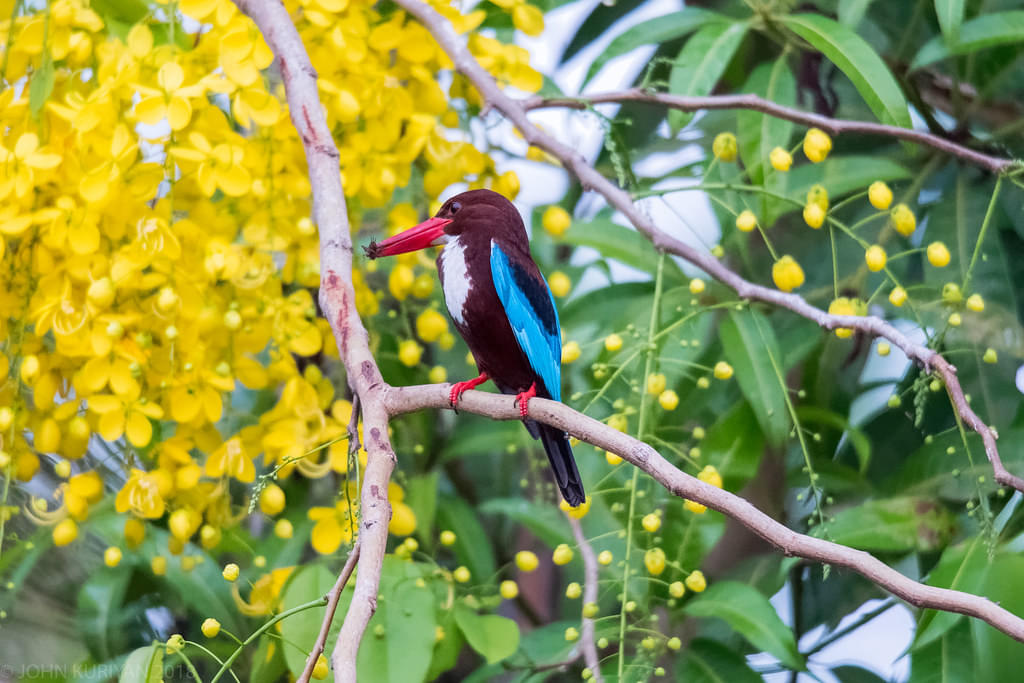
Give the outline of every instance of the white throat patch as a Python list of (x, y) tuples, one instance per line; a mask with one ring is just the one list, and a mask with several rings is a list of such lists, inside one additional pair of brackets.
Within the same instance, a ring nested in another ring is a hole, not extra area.
[(465, 323), (464, 307), (472, 284), (468, 271), (465, 255), (465, 249), (457, 237), (449, 239), (441, 252), (440, 259), (444, 274), (443, 285), (443, 291), (447, 308), (452, 318), (460, 325)]

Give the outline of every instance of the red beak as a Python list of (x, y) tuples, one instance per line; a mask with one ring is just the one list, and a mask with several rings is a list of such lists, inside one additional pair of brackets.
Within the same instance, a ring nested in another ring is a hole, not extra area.
[(428, 247), (443, 244), (444, 235), (444, 227), (453, 221), (450, 219), (434, 217), (378, 243), (374, 241), (369, 246), (363, 248), (367, 256), (372, 259), (420, 250)]

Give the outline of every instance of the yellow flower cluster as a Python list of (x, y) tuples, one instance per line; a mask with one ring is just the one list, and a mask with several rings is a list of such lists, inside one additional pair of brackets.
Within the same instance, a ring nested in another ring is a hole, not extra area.
[[(281, 481), (297, 473), (312, 478), (349, 471), (346, 429), (353, 407), (338, 397), (324, 371), (337, 357), (335, 342), (314, 301), (321, 266), (303, 149), (288, 115), (279, 69), (255, 25), (228, 0), (183, 0), (128, 27), (105, 18), (104, 9), (85, 0), (56, 0), (19, 9), (0, 29), (6, 39), (0, 98), (0, 402), (0, 460), (5, 476), (28, 482), (46, 459), (66, 481), (59, 490), (66, 522), (54, 539), (69, 544), (102, 494), (102, 483), (82, 459), (90, 448), (110, 449), (124, 461), (127, 477), (114, 502), (135, 524), (168, 516), (172, 553), (196, 536), (209, 548), (244, 514), (244, 502), (230, 496), (230, 479), (249, 485), (271, 467)], [(458, 77), (446, 94), (436, 74), (452, 64), (424, 28), (401, 11), (364, 0), (293, 0), (286, 2), (319, 76), (320, 93), (335, 140), (354, 227), (413, 180), (424, 205), (456, 181), (516, 195), (519, 180), (451, 130), (480, 97)], [(534, 92), (542, 85), (524, 50), (475, 33), (468, 38), (474, 53), (501, 82)], [(336, 506), (310, 509), (315, 549), (331, 553), (352, 534), (355, 511), (344, 494)], [(433, 275), (415, 259), (398, 259), (388, 287), (395, 298), (431, 296)], [(421, 341), (450, 347), (454, 340), (442, 315), (427, 307), (415, 324)], [(376, 314), (383, 292), (371, 288), (377, 279), (367, 269), (353, 272), (357, 307), (363, 315)], [(230, 398), (243, 390), (266, 393), (273, 407), (239, 421)], [(432, 4), (462, 33), (474, 30), (485, 16), (482, 9), (464, 16), (452, 5), (435, 0)], [(544, 24), (536, 9), (517, 1), (504, 5), (522, 30), (536, 33)], [(260, 510), (272, 516), (284, 510), (284, 489), (260, 479)], [(391, 531), (405, 536), (415, 529), (415, 515), (398, 498)], [(389, 214), (392, 228), (409, 226), (418, 216), (406, 203)], [(135, 548), (145, 535), (145, 526), (126, 525), (126, 546)]]

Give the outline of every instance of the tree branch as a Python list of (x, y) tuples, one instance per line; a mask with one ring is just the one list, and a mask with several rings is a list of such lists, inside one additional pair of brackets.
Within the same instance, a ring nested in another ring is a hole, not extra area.
[[(983, 597), (959, 591), (923, 585), (903, 575), (868, 553), (796, 532), (771, 518), (741, 497), (703, 482), (679, 470), (649, 445), (557, 402), (534, 397), (528, 404), (528, 417), (564, 430), (597, 448), (615, 453), (651, 476), (674, 495), (697, 502), (731, 517), (780, 550), (787, 556), (796, 556), (826, 564), (849, 568), (885, 590), (917, 607), (954, 612), (978, 618), (1020, 642), (1024, 642), (1024, 620)], [(389, 387), (386, 393), (386, 402), (391, 417), (426, 408), (448, 410), (447, 394), (450, 384)], [(500, 420), (520, 419), (518, 408), (510, 397), (476, 391), (468, 391), (460, 397), (459, 410)]]
[(301, 676), (297, 679), (297, 683), (309, 683), (312, 674), (319, 657), (323, 653), (333, 619), (342, 593), (356, 565), (360, 552), (360, 543), (357, 539), (334, 586), (327, 595), (328, 600), (325, 613), (317, 639), (307, 661)]
[[(584, 571), (583, 606), (592, 603), (596, 604), (598, 599), (599, 577), (599, 568), (594, 550), (584, 534), (579, 520), (570, 516), (569, 521), (583, 561)], [(596, 683), (603, 683), (604, 680), (600, 670), (600, 662), (595, 641), (595, 623), (593, 619), (583, 616), (581, 626), (580, 645), (585, 663), (592, 673), (592, 680)]]
[(352, 250), (345, 197), (341, 183), (337, 149), (325, 119), (317, 88), (317, 75), (288, 11), (279, 0), (234, 0), (241, 11), (253, 19), (276, 57), (285, 87), (291, 117), (304, 146), (314, 200), (313, 217), (320, 234), (321, 279), (320, 304), (333, 332), (352, 392), (359, 400), (362, 409), (365, 447), (368, 459), (361, 490), (359, 542), (360, 546), (360, 566), (351, 603), (332, 655), (336, 682), (356, 682), (356, 655), (367, 625), (375, 610), (391, 511), (387, 496), (388, 482), (396, 460), (388, 435), (388, 415), (383, 402), (385, 384), (370, 350), (367, 332), (356, 310), (352, 278)]
[(453, 61), (456, 69), (468, 78), (480, 93), (487, 107), (495, 108), (516, 126), (528, 144), (541, 148), (560, 160), (579, 180), (585, 188), (600, 193), (611, 206), (621, 212), (639, 232), (648, 237), (657, 249), (680, 256), (734, 290), (740, 298), (756, 300), (784, 308), (813, 321), (825, 329), (852, 328), (872, 336), (884, 337), (928, 371), (935, 370), (941, 377), (962, 420), (981, 436), (986, 454), (993, 468), (995, 480), (1000, 484), (1024, 491), (1024, 480), (1008, 472), (1002, 464), (993, 432), (967, 403), (954, 367), (933, 350), (913, 342), (887, 322), (874, 316), (834, 316), (807, 303), (802, 297), (752, 283), (733, 271), (709, 253), (698, 249), (661, 231), (647, 215), (634, 206), (631, 196), (600, 173), (576, 150), (559, 141), (530, 122), (523, 102), (505, 94), (465, 47), (447, 20), (420, 0), (395, 0), (398, 4), (420, 20)]
[(521, 100), (521, 107), (527, 111), (543, 108), (558, 107), (585, 109), (595, 104), (631, 102), (647, 103), (687, 112), (707, 110), (749, 109), (803, 125), (819, 128), (834, 136), (849, 133), (887, 137), (923, 144), (996, 174), (1000, 174), (1020, 165), (1021, 161), (988, 155), (929, 132), (872, 122), (837, 119), (781, 105), (753, 94), (719, 95), (700, 97), (686, 97), (636, 88), (625, 90), (574, 97), (545, 98), (537, 96)]

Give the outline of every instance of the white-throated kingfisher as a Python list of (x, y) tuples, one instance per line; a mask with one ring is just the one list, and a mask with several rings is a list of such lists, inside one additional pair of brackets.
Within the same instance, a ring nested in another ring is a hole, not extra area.
[(573, 507), (582, 504), (586, 498), (566, 432), (527, 418), (527, 401), (534, 396), (561, 401), (561, 350), (560, 327), (553, 296), (530, 253), (528, 237), (520, 214), (512, 203), (494, 191), (483, 189), (464, 192), (446, 201), (434, 217), (378, 243), (373, 241), (365, 250), (368, 257), (379, 258), (444, 244), (436, 262), (449, 315), (472, 353), (480, 373), (476, 379), (454, 383), (448, 397), (454, 408), (463, 392), (492, 379), (502, 393), (516, 396), (521, 416), (532, 437), (541, 439), (563, 498)]

